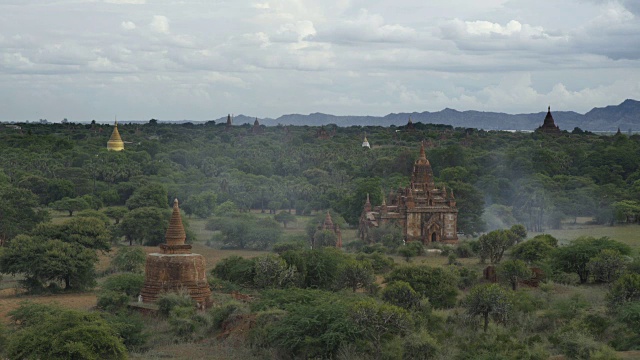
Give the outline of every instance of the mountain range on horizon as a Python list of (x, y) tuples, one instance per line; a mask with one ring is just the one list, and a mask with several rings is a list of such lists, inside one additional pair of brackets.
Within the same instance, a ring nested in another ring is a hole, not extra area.
[[(542, 124), (547, 112), (523, 114), (510, 114), (498, 112), (487, 112), (471, 110), (462, 111), (446, 108), (440, 111), (434, 112), (393, 113), (383, 116), (343, 116), (320, 113), (312, 113), (307, 115), (297, 114), (290, 114), (281, 116), (275, 119), (269, 118), (258, 118), (259, 124), (269, 126), (283, 125), (312, 126), (319, 126), (333, 124), (343, 127), (350, 126), (402, 126), (407, 124), (410, 117), (413, 122), (450, 125), (455, 127), (474, 128), (489, 130), (534, 130)], [(628, 99), (617, 105), (612, 105), (600, 108), (596, 107), (584, 114), (571, 111), (551, 111), (556, 124), (562, 130), (572, 131), (576, 127), (589, 131), (615, 131), (619, 128), (623, 131), (640, 131), (640, 101)], [(238, 115), (233, 118), (233, 125), (247, 124), (253, 124), (256, 118), (243, 115)], [(226, 116), (215, 120), (217, 123), (226, 122)]]
[[(307, 115), (299, 114), (291, 114), (283, 115), (277, 118), (257, 118), (261, 125), (271, 126), (284, 125), (307, 126), (322, 126), (332, 124), (342, 127), (353, 126), (405, 126), (410, 118), (415, 123), (443, 124), (455, 127), (484, 129), (485, 130), (507, 130), (530, 131), (542, 125), (546, 112), (522, 114), (511, 114), (499, 112), (488, 112), (472, 110), (460, 111), (449, 108), (434, 112), (411, 112), (393, 113), (383, 116), (368, 116), (334, 115), (316, 112)], [(577, 127), (583, 130), (608, 132), (617, 130), (626, 131), (640, 132), (640, 101), (628, 99), (617, 105), (611, 105), (604, 107), (596, 107), (584, 114), (571, 111), (555, 111), (551, 108), (555, 123), (562, 130), (571, 131)], [(242, 115), (233, 116), (233, 125), (253, 124), (257, 117)], [(212, 120), (173, 120), (157, 119), (164, 123), (202, 123)], [(123, 119), (119, 123), (144, 123), (150, 120), (131, 120)], [(217, 124), (226, 123), (227, 115), (214, 120)]]

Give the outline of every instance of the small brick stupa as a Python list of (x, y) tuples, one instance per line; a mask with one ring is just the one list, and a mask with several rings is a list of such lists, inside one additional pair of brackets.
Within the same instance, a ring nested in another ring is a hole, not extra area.
[(166, 243), (159, 246), (160, 253), (147, 254), (145, 270), (145, 281), (141, 293), (143, 303), (154, 303), (162, 293), (171, 292), (186, 291), (196, 301), (198, 308), (207, 308), (211, 303), (210, 297), (211, 293), (206, 277), (205, 260), (202, 255), (191, 253), (191, 245), (185, 244), (186, 234), (183, 226), (177, 198), (174, 202), (173, 211), (166, 234)]

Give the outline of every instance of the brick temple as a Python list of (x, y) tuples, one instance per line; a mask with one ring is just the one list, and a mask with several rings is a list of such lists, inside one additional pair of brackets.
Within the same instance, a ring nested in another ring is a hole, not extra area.
[(186, 234), (183, 226), (177, 198), (174, 202), (173, 211), (166, 234), (166, 243), (159, 246), (161, 252), (147, 254), (145, 269), (145, 280), (141, 294), (143, 303), (151, 303), (156, 301), (161, 294), (168, 292), (176, 292), (185, 291), (196, 301), (198, 308), (210, 307), (211, 301), (210, 297), (211, 293), (206, 276), (206, 261), (202, 255), (191, 253), (191, 245), (185, 244)]
[(561, 134), (561, 130), (559, 128), (555, 123), (554, 119), (550, 111), (550, 107), (549, 105), (548, 110), (542, 125), (536, 129), (536, 132), (540, 132), (548, 134)]
[(426, 156), (424, 143), (422, 143), (419, 156), (414, 165), (410, 185), (405, 188), (400, 188), (394, 193), (390, 194), (387, 200), (383, 194), (382, 205), (372, 207), (368, 195), (360, 218), (359, 235), (362, 240), (369, 241), (369, 230), (378, 227), (383, 224), (392, 223), (399, 225), (402, 229), (405, 241), (419, 241), (425, 244), (436, 242), (458, 244), (457, 229), (457, 221), (458, 211), (453, 192), (448, 193), (446, 188), (439, 189), (434, 185), (433, 173), (430, 163)]

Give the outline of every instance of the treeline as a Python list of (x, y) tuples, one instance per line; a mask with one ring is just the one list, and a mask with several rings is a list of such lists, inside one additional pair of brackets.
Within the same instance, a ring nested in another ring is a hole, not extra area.
[[(250, 125), (227, 127), (223, 124), (150, 124), (118, 125), (127, 149), (122, 152), (107, 152), (105, 146), (113, 127), (96, 124), (21, 124), (21, 131), (3, 127), (0, 133), (0, 182), (3, 192), (15, 194), (4, 199), (7, 204), (27, 203), (32, 210), (46, 206), (73, 213), (74, 209), (125, 206), (135, 191), (145, 187), (162, 186), (166, 191), (167, 206), (177, 196), (187, 214), (202, 217), (211, 215), (215, 206), (229, 201), (242, 211), (252, 208), (274, 213), (280, 210), (294, 211), (298, 214), (309, 214), (312, 210), (335, 209), (352, 226), (356, 225), (368, 192), (374, 205), (381, 204), (381, 196), (407, 184), (421, 141), (426, 140), (428, 157), (433, 167), (437, 184), (453, 189), (460, 211), (459, 228), (467, 234), (523, 223), (530, 231), (561, 227), (562, 222), (582, 217), (594, 217), (597, 223), (636, 222), (640, 219), (640, 170), (639, 135), (600, 136), (577, 131), (556, 136), (525, 133), (490, 132), (439, 125), (414, 124), (416, 129), (372, 127), (261, 127), (261, 134), (254, 134)], [(20, 225), (9, 219), (29, 217), (38, 222), (40, 214), (11, 215), (7, 210), (0, 237), (5, 240), (20, 233)], [(359, 146), (365, 133), (374, 148), (368, 149)]]

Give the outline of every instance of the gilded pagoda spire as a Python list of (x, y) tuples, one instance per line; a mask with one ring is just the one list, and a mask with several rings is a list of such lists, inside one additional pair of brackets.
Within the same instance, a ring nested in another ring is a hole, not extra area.
[(180, 213), (179, 204), (177, 197), (174, 201), (173, 210), (167, 231), (165, 236), (167, 245), (185, 245), (186, 233), (184, 229)]
[(119, 133), (117, 125), (117, 120), (116, 118), (114, 125), (114, 129), (109, 140), (108, 139), (107, 148), (110, 151), (123, 151), (124, 149), (124, 143)]

